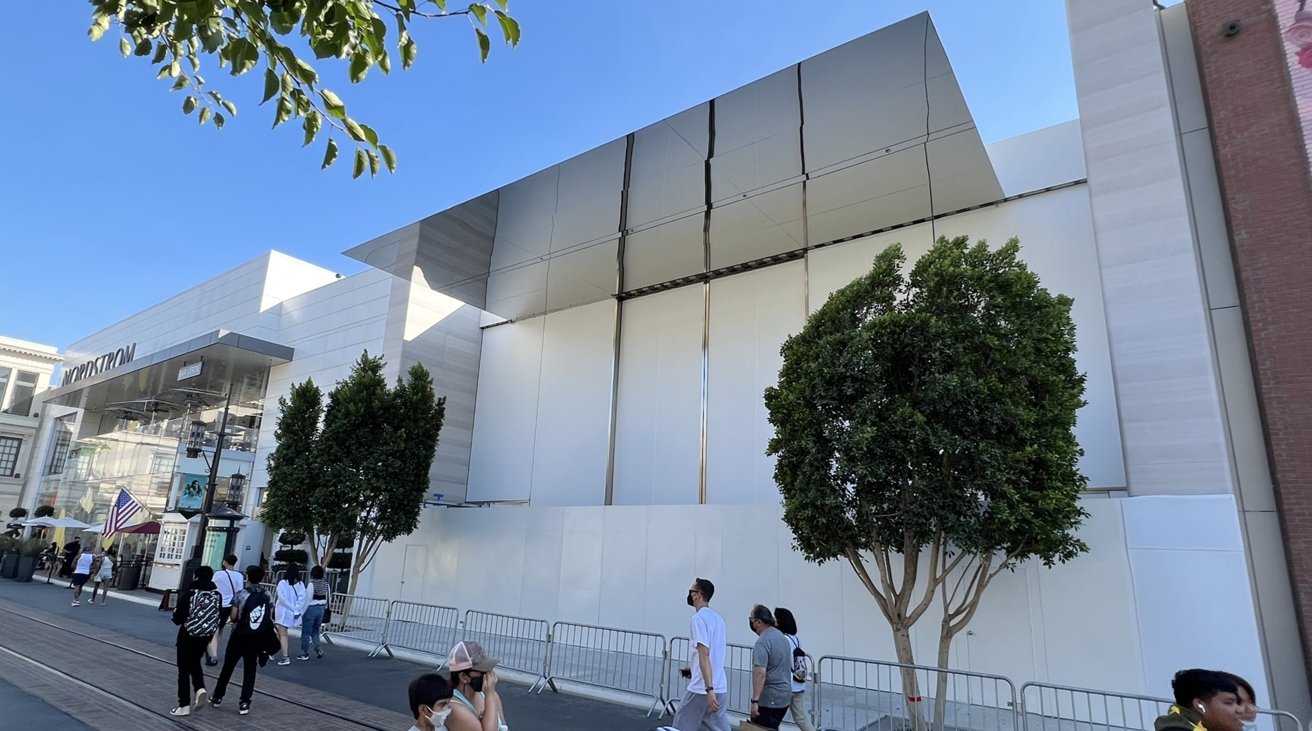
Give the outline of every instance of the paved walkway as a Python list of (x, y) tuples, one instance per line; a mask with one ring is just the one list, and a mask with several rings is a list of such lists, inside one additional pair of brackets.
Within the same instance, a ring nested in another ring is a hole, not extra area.
[[(176, 684), (173, 642), (177, 632), (166, 614), (149, 607), (110, 598), (108, 605), (69, 606), (69, 591), (60, 584), (24, 583), (0, 579), (0, 707), (10, 719), (25, 718), (24, 728), (86, 728), (146, 731), (184, 727), (203, 729), (311, 728), (322, 729), (406, 729), (411, 725), (404, 691), (412, 677), (430, 668), (401, 660), (366, 657), (365, 653), (338, 647), (325, 647), (326, 658), (279, 667), (271, 663), (260, 671), (250, 716), (237, 716), (235, 687), (223, 709), (211, 708), (180, 721), (168, 717)], [(502, 686), (511, 727), (519, 731), (648, 731), (661, 723), (631, 708), (549, 691), (530, 695), (525, 686), (503, 681)], [(211, 688), (218, 668), (207, 668)]]

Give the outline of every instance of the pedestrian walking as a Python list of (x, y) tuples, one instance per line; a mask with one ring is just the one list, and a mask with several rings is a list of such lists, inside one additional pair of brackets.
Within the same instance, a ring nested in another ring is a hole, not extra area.
[(280, 645), (281, 657), (277, 664), (281, 666), (290, 665), (288, 630), (294, 626), (299, 628), (306, 601), (306, 588), (301, 579), (301, 571), (299, 565), (291, 563), (286, 570), (283, 579), (276, 585), (276, 605), (274, 621)]
[(785, 635), (777, 629), (774, 615), (767, 607), (758, 604), (754, 606), (748, 620), (748, 626), (758, 637), (752, 652), (753, 663), (752, 690), (749, 712), (751, 722), (767, 729), (778, 729), (791, 704), (792, 646)]
[(221, 598), (213, 581), (213, 569), (208, 566), (201, 566), (196, 569), (189, 589), (181, 593), (172, 616), (173, 623), (178, 626), (176, 646), (178, 677), (178, 704), (170, 713), (171, 717), (186, 716), (203, 708), (207, 699), (204, 675), (201, 662), (207, 646), (218, 628)]
[(1224, 673), (1236, 684), (1239, 706), (1238, 714), (1243, 726), (1243, 731), (1256, 731), (1257, 727), (1258, 706), (1256, 700), (1256, 694), (1251, 684), (1240, 676), (1230, 673)]
[(238, 560), (236, 556), (230, 554), (224, 558), (221, 570), (215, 574), (214, 580), (222, 600), (219, 626), (207, 650), (206, 666), (218, 666), (219, 651), (222, 641), (223, 630), (229, 622), (234, 599), (245, 583), (245, 577), (235, 568)]
[(243, 674), (238, 714), (245, 715), (249, 712), (258, 667), (264, 665), (277, 644), (277, 637), (273, 627), (274, 604), (268, 594), (259, 586), (265, 575), (263, 567), (252, 565), (246, 569), (246, 586), (235, 595), (230, 617), (233, 627), (224, 655), (222, 668), (210, 703), (217, 708), (222, 704), (232, 674), (238, 661), (243, 662)]
[(99, 558), (99, 567), (96, 571), (93, 578), (93, 588), (91, 603), (95, 605), (97, 593), (100, 593), (100, 604), (105, 606), (109, 585), (112, 579), (115, 566), (116, 553), (114, 547), (109, 547)]
[(727, 712), (727, 700), (728, 683), (724, 668), (727, 645), (725, 624), (723, 618), (709, 606), (715, 587), (711, 581), (697, 577), (687, 594), (687, 604), (695, 609), (691, 624), (690, 667), (683, 670), (683, 674), (690, 679), (685, 696), (672, 722), (672, 728), (682, 731), (699, 731), (704, 726), (712, 731), (730, 731), (731, 726)]
[(64, 578), (71, 577), (73, 572), (74, 564), (82, 552), (81, 537), (79, 536), (63, 546), (63, 558), (60, 572), (60, 576)]
[(310, 646), (313, 645), (316, 657), (322, 660), (323, 654), (320, 644), (320, 637), (323, 620), (331, 593), (330, 587), (325, 579), (325, 572), (322, 566), (316, 565), (310, 570), (310, 580), (305, 595), (307, 597), (301, 620), (301, 653), (298, 659), (304, 661), (309, 659)]
[(779, 607), (774, 610), (777, 628), (789, 639), (792, 649), (792, 662), (791, 685), (792, 697), (790, 705), (792, 721), (802, 731), (817, 731), (805, 709), (804, 694), (806, 690), (806, 684), (810, 674), (807, 655), (800, 645), (796, 620), (792, 612), (788, 608)]
[(72, 575), (73, 597), (71, 606), (75, 607), (80, 606), (80, 600), (83, 588), (89, 579), (92, 572), (92, 567), (95, 557), (88, 545), (80, 547), (81, 553), (76, 559)]
[(446, 722), (452, 711), (451, 707), (453, 691), (447, 680), (437, 673), (426, 673), (414, 679), (409, 685), (408, 692), (410, 709), (416, 722), (409, 731), (447, 731)]
[(452, 712), (446, 723), (448, 731), (508, 731), (502, 699), (497, 689), (498, 678), (495, 672), (499, 660), (489, 657), (477, 642), (463, 641), (456, 644), (448, 655), (447, 663), (453, 688)]

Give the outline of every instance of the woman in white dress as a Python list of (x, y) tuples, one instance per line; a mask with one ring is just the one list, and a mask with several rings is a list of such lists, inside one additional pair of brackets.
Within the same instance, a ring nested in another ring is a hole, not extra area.
[(92, 579), (94, 583), (91, 602), (94, 606), (96, 599), (96, 594), (100, 592), (100, 605), (105, 605), (107, 597), (108, 587), (113, 575), (116, 557), (115, 548), (109, 547), (100, 558), (100, 566), (98, 571)]
[(301, 616), (305, 608), (307, 592), (304, 584), (301, 579), (301, 570), (298, 564), (290, 564), (284, 574), (284, 578), (276, 586), (275, 612), (274, 623), (280, 641), (281, 657), (277, 664), (283, 666), (290, 665), (288, 645), (288, 628), (301, 625)]

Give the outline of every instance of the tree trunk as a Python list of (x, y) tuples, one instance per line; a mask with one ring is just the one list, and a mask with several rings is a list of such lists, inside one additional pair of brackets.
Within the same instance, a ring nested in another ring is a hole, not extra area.
[[(911, 731), (926, 731), (927, 728), (920, 688), (919, 678), (912, 667), (901, 667), (902, 690), (906, 707), (907, 722)], [(899, 663), (908, 666), (915, 664), (914, 654), (909, 626), (893, 626), (893, 632), (896, 656)]]
[(944, 731), (948, 696), (948, 687), (949, 673), (942, 671), (947, 669), (949, 665), (951, 644), (954, 634), (950, 629), (948, 620), (944, 619), (941, 625), (937, 661), (937, 666), (942, 670), (936, 674), (937, 678), (935, 692), (935, 704), (933, 726), (933, 731)]

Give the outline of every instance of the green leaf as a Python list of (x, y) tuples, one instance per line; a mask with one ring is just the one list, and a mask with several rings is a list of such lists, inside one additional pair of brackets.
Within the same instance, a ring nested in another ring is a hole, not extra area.
[(278, 92), (280, 85), (279, 78), (276, 72), (271, 68), (266, 68), (265, 75), (264, 92), (263, 97), (260, 103), (262, 105), (272, 98)]
[(503, 35), (507, 43), (513, 46), (517, 46), (520, 40), (520, 28), (518, 22), (513, 18), (498, 9), (495, 13), (503, 31)]
[(199, 117), (199, 124), (204, 125), (210, 118), (212, 113), (209, 107), (206, 107), (201, 110)]
[(377, 40), (379, 48), (381, 48), (386, 39), (387, 29), (385, 22), (381, 18), (375, 17), (371, 19), (371, 25), (372, 33)]
[(479, 3), (474, 3), (469, 6), (469, 10), (477, 19), (480, 24), (486, 25), (487, 19), (487, 7)]
[(221, 106), (227, 111), (230, 115), (235, 117), (237, 114), (237, 110), (236, 105), (232, 102), (225, 99), (220, 101)]
[(259, 59), (259, 52), (253, 43), (244, 38), (236, 38), (228, 43), (228, 58), (232, 65), (230, 72), (232, 76), (239, 76), (248, 72), (253, 69)]
[(153, 46), (152, 41), (148, 38), (143, 38), (136, 46), (134, 50), (134, 55), (139, 56), (145, 56), (150, 54)]
[(197, 105), (197, 100), (191, 96), (187, 96), (184, 101), (182, 108), (185, 114), (189, 114), (193, 112)]
[(303, 146), (307, 146), (313, 142), (320, 130), (322, 125), (322, 117), (318, 111), (311, 111), (304, 116), (303, 129), (305, 133)]
[(384, 145), (380, 145), (379, 150), (386, 165), (390, 173), (395, 173), (397, 164), (395, 153), (388, 147)]
[(285, 95), (281, 95), (279, 99), (275, 116), (274, 128), (286, 122), (292, 116), (294, 109), (291, 99)]
[(98, 13), (93, 16), (93, 22), (88, 31), (88, 35), (92, 41), (97, 41), (101, 39), (110, 26), (110, 20), (109, 16)]
[(122, 56), (127, 57), (132, 54), (133, 47), (125, 36), (120, 38), (119, 46)]
[(349, 78), (352, 83), (360, 83), (366, 76), (370, 67), (370, 60), (367, 54), (362, 51), (358, 51), (352, 55), (349, 70)]
[(168, 67), (168, 76), (175, 78), (181, 74), (181, 66), (178, 60), (174, 59)]
[(340, 98), (330, 90), (324, 89), (320, 89), (319, 94), (324, 103), (326, 111), (335, 118), (342, 120), (346, 118), (346, 107)]
[(490, 40), (487, 34), (480, 28), (475, 27), (475, 29), (480, 50), (480, 60), (485, 63), (490, 51)]
[(417, 46), (413, 40), (408, 37), (400, 43), (400, 47), (402, 58), (403, 69), (407, 69), (412, 66), (417, 55)]
[(303, 83), (312, 85), (318, 83), (319, 77), (316, 70), (307, 62), (296, 56), (295, 63), (291, 65), (295, 72), (296, 78)]
[(338, 156), (338, 147), (335, 141), (331, 138), (329, 138), (326, 149), (324, 158), (320, 169), (325, 169), (332, 165), (336, 160)]
[(157, 80), (162, 78), (168, 77), (169, 73), (169, 66), (162, 66), (159, 70), (157, 74)]
[(171, 88), (171, 91), (178, 91), (188, 86), (190, 82), (189, 78), (185, 76), (179, 76)]
[(371, 177), (376, 177), (380, 167), (380, 160), (378, 154), (371, 150), (366, 151)]
[(214, 114), (214, 121), (216, 128), (220, 129), (224, 126), (225, 122), (225, 117), (221, 114)]
[(390, 55), (384, 50), (378, 58), (378, 65), (384, 74), (390, 74), (391, 66)]
[(355, 152), (354, 166), (352, 174), (353, 179), (360, 177), (363, 173), (367, 164), (367, 158), (363, 149), (357, 148)]
[(361, 124), (359, 126), (366, 140), (372, 145), (376, 147), (378, 144), (378, 135), (370, 126)]
[(508, 10), (508, 0), (496, 0), (496, 1), (502, 10)]
[(155, 53), (151, 60), (151, 64), (154, 65), (160, 64), (166, 56), (168, 49), (166, 43), (160, 42), (156, 47)]
[(363, 142), (367, 139), (363, 128), (354, 120), (346, 117), (343, 122), (349, 135), (357, 142)]

